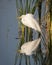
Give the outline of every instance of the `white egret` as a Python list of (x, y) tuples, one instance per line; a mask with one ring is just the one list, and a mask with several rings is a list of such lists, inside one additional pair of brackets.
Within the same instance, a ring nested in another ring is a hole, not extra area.
[[(17, 18), (21, 19), (22, 24), (23, 24), (28, 27), (33, 29), (41, 33), (41, 30), (39, 25), (37, 21), (35, 20), (33, 15), (31, 14), (25, 14), (27, 15), (23, 15)], [(41, 38), (39, 38), (33, 41), (30, 41), (25, 43), (21, 46), (21, 50), (17, 50), (19, 51), (17, 52), (24, 53), (27, 55), (32, 55), (33, 53), (37, 48), (40, 42)]]
[(27, 55), (31, 55), (34, 54), (40, 42), (41, 38), (39, 38), (33, 41), (30, 41), (25, 43), (21, 46), (21, 50), (18, 50), (18, 52), (23, 53)]
[(25, 14), (27, 15), (23, 15), (17, 18), (21, 19), (22, 24), (24, 24), (24, 25), (33, 29), (39, 32), (41, 32), (41, 31), (40, 27), (38, 23), (32, 14)]

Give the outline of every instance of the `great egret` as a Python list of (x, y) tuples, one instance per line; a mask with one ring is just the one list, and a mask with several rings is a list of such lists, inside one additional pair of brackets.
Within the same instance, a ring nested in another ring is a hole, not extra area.
[(32, 14), (25, 14), (27, 15), (23, 15), (17, 18), (21, 19), (22, 24), (24, 24), (24, 25), (33, 29), (41, 33), (41, 31), (40, 27), (38, 23)]
[[(41, 33), (41, 30), (39, 25), (37, 21), (35, 20), (33, 15), (31, 14), (25, 14), (27, 15), (23, 15), (17, 18), (21, 19), (22, 24), (23, 24), (28, 27), (33, 29)], [(21, 50), (18, 50), (18, 52), (23, 53), (27, 54), (25, 55), (29, 55), (33, 54), (33, 50), (34, 52), (37, 48), (40, 42), (41, 38), (39, 38), (33, 41), (30, 41), (25, 43), (21, 46)]]
[(39, 38), (33, 41), (30, 41), (25, 43), (21, 46), (21, 50), (18, 50), (18, 52), (28, 55), (30, 55), (34, 54), (40, 42), (41, 38)]

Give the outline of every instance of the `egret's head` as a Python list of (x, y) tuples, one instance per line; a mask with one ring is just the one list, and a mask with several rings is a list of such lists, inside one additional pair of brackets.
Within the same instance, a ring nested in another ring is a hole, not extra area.
[(20, 20), (21, 20), (22, 24), (26, 25), (26, 15), (23, 15), (17, 18)]
[(26, 16), (24, 15), (21, 16), (17, 18), (20, 19), (20, 20)]

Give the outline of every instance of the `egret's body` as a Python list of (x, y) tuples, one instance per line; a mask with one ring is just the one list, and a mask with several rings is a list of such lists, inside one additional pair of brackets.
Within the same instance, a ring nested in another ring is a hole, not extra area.
[[(25, 15), (21, 15), (23, 16), (19, 17), (21, 20), (22, 24), (23, 24), (28, 27), (33, 29), (41, 33), (41, 30), (39, 25), (37, 21), (35, 20), (33, 15), (31, 14), (27, 14)], [(20, 53), (25, 53), (27, 55), (32, 55), (34, 51), (36, 51), (37, 48), (40, 42), (41, 38), (40, 38), (36, 39), (36, 40), (24, 43), (21, 47), (21, 50), (20, 51), (18, 50)]]
[(30, 41), (23, 44), (21, 47), (20, 53), (23, 53), (27, 55), (31, 55), (34, 54), (34, 53), (36, 50), (39, 44), (41, 39), (40, 38), (33, 41)]
[(25, 14), (27, 15), (23, 15), (19, 18), (21, 18), (22, 25), (23, 23), (24, 25), (33, 29), (39, 32), (41, 32), (41, 31), (40, 27), (38, 23), (32, 14)]

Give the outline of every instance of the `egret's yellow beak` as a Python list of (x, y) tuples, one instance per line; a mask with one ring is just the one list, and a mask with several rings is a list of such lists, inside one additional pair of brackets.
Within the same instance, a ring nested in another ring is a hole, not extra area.
[(20, 16), (21, 17), (16, 17), (19, 19), (23, 18)]
[(17, 50), (18, 53), (21, 53), (21, 50)]

